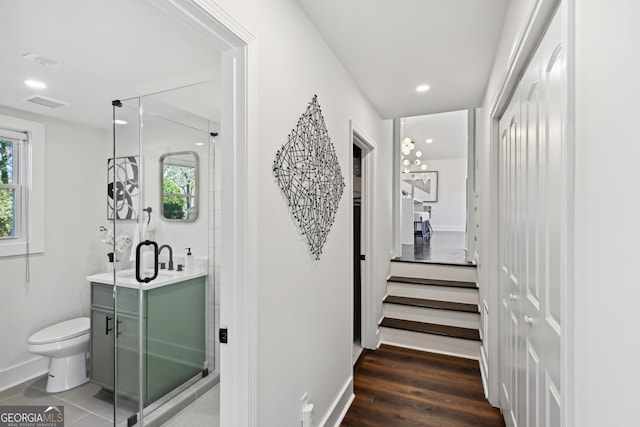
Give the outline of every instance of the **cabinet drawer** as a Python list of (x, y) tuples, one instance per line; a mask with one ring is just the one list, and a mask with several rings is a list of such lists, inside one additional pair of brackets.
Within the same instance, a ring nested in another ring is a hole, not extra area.
[[(134, 315), (138, 315), (139, 290), (135, 289), (121, 287), (117, 287), (116, 291), (117, 295), (117, 308), (118, 313), (124, 313)], [(113, 290), (114, 286), (96, 283), (91, 283), (91, 305), (94, 306), (114, 310)]]
[(113, 309), (114, 304), (113, 297), (113, 286), (109, 285), (95, 283), (91, 283), (91, 305), (106, 308)]

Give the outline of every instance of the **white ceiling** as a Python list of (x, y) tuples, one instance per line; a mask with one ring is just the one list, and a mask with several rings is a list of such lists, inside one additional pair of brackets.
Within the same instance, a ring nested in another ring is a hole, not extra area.
[[(142, 95), (211, 80), (211, 93), (185, 90), (191, 112), (219, 121), (219, 51), (153, 6), (151, 1), (111, 0), (21, 0), (2, 3), (0, 18), (0, 105), (103, 128), (111, 126), (111, 101)], [(499, 35), (507, 0), (296, 0), (303, 8), (366, 95), (384, 118), (412, 116), (477, 107), (481, 103)], [(31, 94), (43, 95), (71, 104), (55, 110), (22, 101)], [(62, 63), (60, 68), (47, 67), (21, 58), (24, 53), (35, 53)], [(49, 85), (43, 92), (29, 89), (22, 82), (28, 78), (40, 79)], [(424, 94), (415, 93), (415, 86), (426, 82), (432, 88)]]
[[(384, 118), (397, 118), (473, 108), (481, 104), (502, 27), (508, 0), (296, 0), (307, 14), (373, 105)], [(419, 95), (414, 89), (420, 84), (428, 84), (432, 89)]]
[[(459, 111), (404, 118), (404, 127), (401, 131), (401, 139), (408, 135), (417, 145), (413, 152), (421, 151), (423, 154), (422, 159), (428, 162), (430, 160), (458, 159), (467, 157), (467, 110)], [(432, 143), (427, 144), (425, 140), (429, 138), (432, 139)]]
[[(0, 105), (101, 128), (111, 127), (111, 101), (148, 94), (211, 80), (207, 91), (184, 90), (184, 97), (189, 99), (190, 112), (217, 121), (219, 101), (216, 90), (219, 79), (220, 52), (186, 28), (177, 23), (146, 1), (116, 0), (59, 0), (53, 1), (22, 0), (2, 2), (0, 17)], [(26, 97), (33, 94), (43, 95), (71, 104), (66, 107), (52, 109), (22, 101)], [(25, 53), (35, 53), (61, 63), (62, 67), (44, 67), (39, 63), (22, 59)], [(49, 86), (44, 90), (28, 89), (23, 82), (28, 78), (41, 80)], [(176, 94), (165, 97), (183, 108), (187, 104)]]

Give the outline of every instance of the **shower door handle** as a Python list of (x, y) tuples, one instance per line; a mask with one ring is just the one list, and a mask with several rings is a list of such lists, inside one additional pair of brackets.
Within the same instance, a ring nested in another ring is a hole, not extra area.
[[(146, 240), (139, 243), (136, 248), (136, 265), (135, 269), (136, 275), (136, 280), (141, 283), (147, 283), (157, 278), (158, 274), (159, 262), (159, 257), (158, 244), (154, 241)], [(154, 251), (154, 275), (151, 277), (145, 277), (143, 279), (140, 275), (141, 257), (141, 253), (140, 251), (143, 246), (152, 246)]]

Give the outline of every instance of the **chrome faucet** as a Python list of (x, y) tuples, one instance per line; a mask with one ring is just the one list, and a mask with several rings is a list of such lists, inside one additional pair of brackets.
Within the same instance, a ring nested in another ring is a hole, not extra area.
[(159, 250), (158, 251), (158, 255), (159, 257), (161, 253), (164, 248), (167, 248), (169, 251), (169, 261), (168, 270), (174, 270), (173, 261), (173, 252), (171, 247), (167, 244), (160, 246)]

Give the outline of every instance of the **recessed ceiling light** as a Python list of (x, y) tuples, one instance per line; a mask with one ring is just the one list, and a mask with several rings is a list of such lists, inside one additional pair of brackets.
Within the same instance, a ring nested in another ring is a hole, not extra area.
[(416, 87), (416, 91), (419, 92), (425, 92), (429, 90), (429, 85), (424, 85), (424, 84)]
[(429, 138), (427, 140), (426, 138), (426, 143), (431, 144), (433, 141), (433, 139)]
[(46, 89), (47, 85), (43, 82), (36, 80), (29, 79), (24, 81), (25, 85), (33, 89)]
[(415, 153), (416, 157), (420, 157), (422, 156), (422, 152), (420, 151), (418, 151)]
[(115, 124), (120, 125), (126, 125), (128, 122), (124, 120), (118, 119), (117, 118), (114, 122)]
[(427, 165), (426, 164), (422, 164), (421, 168), (422, 170), (426, 170), (427, 169)]
[(203, 146), (206, 145), (202, 142), (196, 142), (195, 145), (198, 146)]

